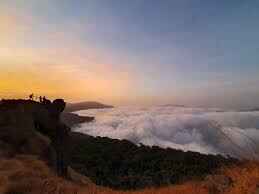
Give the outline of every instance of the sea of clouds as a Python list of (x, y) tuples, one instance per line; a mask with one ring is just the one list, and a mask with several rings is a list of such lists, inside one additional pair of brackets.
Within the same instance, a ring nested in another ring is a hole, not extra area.
[(98, 109), (86, 110), (77, 112), (78, 114), (88, 116), (95, 116), (96, 120), (91, 123), (84, 123), (73, 130), (95, 136), (99, 136), (120, 139), (126, 139), (136, 144), (155, 145), (166, 148), (167, 147), (179, 149), (186, 151), (188, 150), (208, 154), (217, 154), (230, 155), (234, 157), (254, 159), (259, 159), (259, 112), (249, 112), (223, 111), (219, 109), (213, 109), (167, 106), (155, 106), (157, 107), (143, 108), (121, 107), (110, 109)]

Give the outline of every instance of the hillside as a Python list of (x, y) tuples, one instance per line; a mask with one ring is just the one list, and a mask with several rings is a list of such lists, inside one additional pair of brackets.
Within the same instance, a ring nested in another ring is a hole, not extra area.
[(71, 166), (78, 171), (89, 177), (96, 184), (110, 187), (118, 189), (136, 189), (155, 186), (162, 186), (172, 184), (180, 183), (187, 180), (203, 178), (205, 176), (213, 172), (220, 167), (224, 165), (229, 165), (239, 163), (239, 161), (231, 158), (225, 158), (219, 155), (206, 155), (195, 152), (186, 152), (179, 150), (167, 148), (168, 149), (163, 149), (156, 146), (151, 147), (142, 145), (138, 146), (126, 140), (119, 140), (102, 137), (94, 137), (78, 133), (71, 132), (71, 136), (73, 147), (71, 154)]
[(257, 194), (259, 191), (259, 163), (253, 162), (248, 162), (238, 166), (232, 166), (227, 168), (223, 168), (217, 171), (217, 174), (207, 176), (206, 178), (200, 181), (195, 180), (172, 186), (157, 188), (148, 188), (136, 191), (119, 191), (97, 186), (90, 182), (87, 182), (82, 185), (77, 183), (65, 180), (56, 176), (45, 163), (32, 156), (21, 155), (10, 159), (0, 159), (0, 193), (4, 194), (61, 194), (118, 194), (188, 194)]

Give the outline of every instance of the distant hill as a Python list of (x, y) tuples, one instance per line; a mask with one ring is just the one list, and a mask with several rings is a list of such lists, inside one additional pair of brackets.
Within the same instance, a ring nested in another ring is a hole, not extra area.
[(177, 104), (163, 104), (165, 105), (161, 105), (159, 106), (166, 107), (185, 107), (185, 105)]
[(97, 109), (108, 108), (112, 108), (114, 107), (110, 105), (106, 105), (98, 102), (92, 101), (84, 101), (86, 102), (72, 103), (67, 103), (67, 105), (65, 111), (66, 112), (71, 112), (83, 110), (90, 109)]
[(259, 107), (254, 107), (256, 108), (250, 108), (238, 110), (241, 112), (255, 112), (259, 111)]

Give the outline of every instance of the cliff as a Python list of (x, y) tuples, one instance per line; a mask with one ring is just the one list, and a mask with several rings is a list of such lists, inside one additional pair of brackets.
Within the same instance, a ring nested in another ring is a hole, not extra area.
[(0, 152), (3, 157), (12, 157), (18, 154), (27, 154), (36, 155), (40, 158), (48, 162), (48, 163), (60, 176), (66, 176), (69, 153), (69, 140), (70, 128), (63, 124), (60, 120), (60, 115), (63, 111), (65, 107), (65, 103), (62, 99), (58, 99), (51, 102), (47, 100), (41, 103), (29, 100), (2, 100), (0, 104), (0, 144), (1, 144)]

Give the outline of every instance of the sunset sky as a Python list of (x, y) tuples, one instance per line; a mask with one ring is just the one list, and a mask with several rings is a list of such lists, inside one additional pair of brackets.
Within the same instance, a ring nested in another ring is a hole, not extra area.
[(25, 97), (32, 92), (38, 95), (45, 95), (53, 98), (62, 97), (69, 101), (94, 100), (116, 105), (182, 104), (198, 106), (231, 107), (250, 107), (259, 106), (259, 0), (107, 0), (0, 0), (0, 98), (18, 98)]

